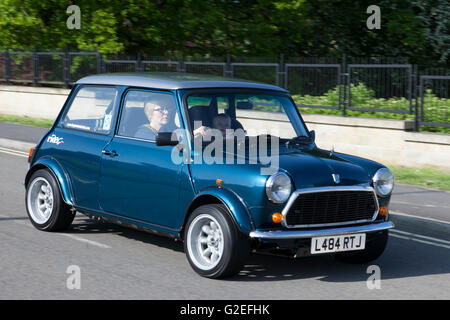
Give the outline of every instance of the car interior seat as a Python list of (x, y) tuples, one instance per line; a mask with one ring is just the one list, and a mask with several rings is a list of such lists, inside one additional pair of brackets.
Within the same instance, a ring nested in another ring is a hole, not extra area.
[[(189, 119), (192, 131), (193, 130), (194, 130), (201, 126), (213, 127), (212, 126), (212, 120), (215, 115), (211, 107), (209, 106), (194, 106), (189, 109)], [(195, 122), (201, 122), (201, 125), (197, 124), (195, 126)]]
[(124, 109), (125, 113), (122, 117), (119, 129), (119, 134), (124, 136), (133, 137), (138, 129), (145, 124), (149, 122), (144, 112), (144, 107), (129, 107)]

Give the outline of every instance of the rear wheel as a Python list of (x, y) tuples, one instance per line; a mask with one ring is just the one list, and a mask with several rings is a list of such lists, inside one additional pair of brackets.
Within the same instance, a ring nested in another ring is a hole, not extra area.
[(388, 230), (384, 230), (372, 234), (368, 234), (367, 237), (366, 246), (364, 250), (356, 251), (352, 251), (336, 254), (336, 258), (341, 261), (348, 263), (355, 264), (361, 264), (370, 262), (380, 257), (383, 253), (386, 247), (388, 239)]
[(26, 189), (26, 209), (31, 222), (37, 229), (47, 231), (59, 231), (67, 229), (73, 221), (75, 214), (70, 210), (70, 206), (64, 203), (61, 196), (57, 182), (52, 173), (45, 169), (41, 169), (32, 174)]
[(210, 204), (199, 207), (195, 210), (188, 219), (184, 236), (184, 246), (188, 261), (193, 269), (199, 274), (205, 277), (212, 278), (222, 278), (234, 275), (240, 271), (250, 251), (250, 243), (247, 237), (239, 232), (234, 222), (223, 205)]

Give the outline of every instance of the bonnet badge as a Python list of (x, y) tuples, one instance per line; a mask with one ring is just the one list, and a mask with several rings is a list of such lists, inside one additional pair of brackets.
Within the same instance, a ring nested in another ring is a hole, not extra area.
[(340, 175), (338, 174), (334, 174), (334, 173), (332, 174), (333, 180), (336, 184), (339, 184), (340, 182)]

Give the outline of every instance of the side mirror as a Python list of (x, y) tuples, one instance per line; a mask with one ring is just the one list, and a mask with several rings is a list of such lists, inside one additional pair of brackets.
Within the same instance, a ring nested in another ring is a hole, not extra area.
[(175, 135), (175, 139), (172, 139), (172, 132), (158, 132), (158, 133), (156, 136), (156, 145), (159, 146), (175, 146), (179, 144), (178, 138), (177, 140)]
[(239, 109), (246, 109), (248, 110), (253, 108), (253, 104), (251, 102), (247, 102), (243, 101), (245, 102), (237, 102), (237, 104), (236, 108)]
[(314, 143), (315, 140), (315, 130), (311, 130), (309, 133), (311, 138)]

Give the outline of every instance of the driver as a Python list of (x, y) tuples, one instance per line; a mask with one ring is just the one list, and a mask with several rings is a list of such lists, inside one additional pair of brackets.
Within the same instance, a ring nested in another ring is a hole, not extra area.
[(227, 115), (223, 113), (222, 114), (218, 114), (213, 120), (213, 127), (221, 131), (224, 137), (225, 137), (227, 133), (226, 131), (227, 129), (231, 129), (231, 118)]
[[(215, 129), (220, 131), (222, 133), (223, 137), (227, 137), (227, 129), (231, 129), (231, 118), (227, 115), (223, 113), (219, 114), (215, 117), (214, 118), (212, 122), (213, 128), (210, 128), (206, 126), (202, 126), (198, 128), (193, 131), (195, 137), (199, 137), (200, 135), (204, 137), (209, 137), (213, 134), (212, 133), (211, 129)], [(228, 131), (228, 135), (232, 132)]]

